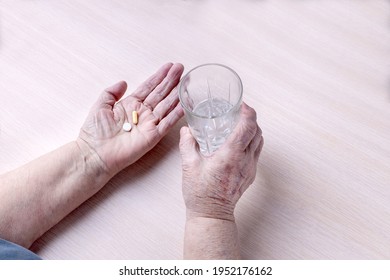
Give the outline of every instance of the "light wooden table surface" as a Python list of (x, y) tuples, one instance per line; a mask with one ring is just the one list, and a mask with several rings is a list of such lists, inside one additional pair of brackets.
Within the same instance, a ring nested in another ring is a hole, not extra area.
[[(384, 0), (274, 1), (155, 0), (151, 1), (92, 0), (74, 1), (57, 0), (13, 1), (0, 0), (0, 172), (5, 172), (75, 139), (91, 105), (103, 89), (122, 79), (128, 82), (129, 93), (166, 61), (182, 62), (188, 70), (200, 64), (211, 62), (226, 64), (238, 72), (244, 83), (244, 101), (256, 109), (265, 140), (255, 182), (240, 200), (236, 213), (244, 259), (390, 259), (390, 3)], [(181, 259), (185, 213), (181, 190), (181, 161), (178, 149), (179, 129), (185, 123), (184, 118), (156, 148), (135, 164), (111, 180), (105, 188), (53, 228), (33, 245), (32, 249), (45, 259)]]

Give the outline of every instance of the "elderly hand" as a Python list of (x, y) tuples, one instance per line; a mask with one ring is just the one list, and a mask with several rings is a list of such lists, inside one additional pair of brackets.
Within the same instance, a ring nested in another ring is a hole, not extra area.
[(243, 102), (241, 107), (240, 120), (232, 133), (221, 147), (210, 156), (204, 156), (200, 153), (198, 145), (196, 141), (191, 134), (188, 127), (181, 128), (180, 150), (182, 158), (183, 178), (183, 194), (187, 210), (187, 219), (200, 217), (234, 221), (233, 213), (236, 203), (249, 186), (254, 181), (256, 174), (256, 168), (258, 160), (263, 144), (262, 132), (256, 121), (256, 112)]
[[(162, 67), (153, 75), (143, 83), (129, 96), (120, 101), (126, 90), (128, 85), (122, 81), (105, 90), (92, 108), (81, 130), (77, 141), (82, 149), (89, 149), (99, 157), (104, 170), (113, 175), (136, 161), (155, 146), (176, 122), (183, 116), (183, 112), (178, 102), (177, 85), (183, 72), (183, 65), (168, 63)], [(129, 122), (133, 126), (130, 132), (123, 131), (122, 127), (125, 122)], [(132, 111), (138, 111), (138, 124), (132, 124)]]

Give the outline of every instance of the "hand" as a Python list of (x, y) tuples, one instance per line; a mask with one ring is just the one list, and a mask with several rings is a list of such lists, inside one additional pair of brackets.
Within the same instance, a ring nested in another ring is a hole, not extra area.
[[(178, 102), (177, 85), (183, 72), (183, 65), (168, 63), (160, 68), (156, 73), (139, 86), (137, 90), (129, 96), (119, 101), (126, 91), (128, 85), (123, 81), (118, 83), (105, 90), (92, 108), (80, 132), (78, 140), (79, 146), (89, 149), (100, 159), (103, 168), (109, 173), (113, 175), (136, 161), (155, 146), (170, 129), (183, 115), (183, 111)], [(138, 111), (138, 125), (132, 124), (132, 111)], [(122, 129), (124, 122), (129, 122), (132, 126), (131, 132), (127, 132)]]
[(262, 132), (256, 121), (256, 112), (243, 102), (241, 107), (240, 120), (232, 133), (221, 147), (210, 156), (204, 156), (200, 153), (198, 145), (196, 141), (191, 134), (188, 127), (183, 127), (180, 132), (180, 152), (182, 157), (183, 179), (183, 194), (187, 210), (187, 219), (198, 217), (213, 218), (234, 221), (234, 209), (237, 202), (241, 196), (255, 179), (257, 163), (263, 144)]

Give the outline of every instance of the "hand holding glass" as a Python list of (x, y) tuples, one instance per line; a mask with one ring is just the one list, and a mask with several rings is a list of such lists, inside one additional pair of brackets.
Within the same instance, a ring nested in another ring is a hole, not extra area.
[(237, 73), (228, 67), (220, 64), (205, 64), (197, 67), (188, 72), (182, 79), (179, 85), (179, 99), (184, 110), (187, 121), (192, 134), (198, 143), (201, 153), (205, 155), (210, 155), (222, 145), (230, 134), (236, 124), (239, 114), (243, 89), (241, 80)]

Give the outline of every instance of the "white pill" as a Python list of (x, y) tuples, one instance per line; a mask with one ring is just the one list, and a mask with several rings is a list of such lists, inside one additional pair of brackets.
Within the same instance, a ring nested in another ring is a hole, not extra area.
[(123, 125), (123, 130), (128, 132), (132, 129), (132, 125), (128, 122), (125, 122)]

